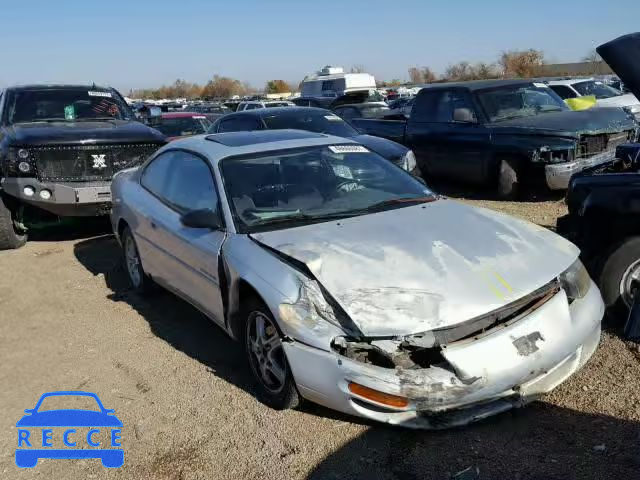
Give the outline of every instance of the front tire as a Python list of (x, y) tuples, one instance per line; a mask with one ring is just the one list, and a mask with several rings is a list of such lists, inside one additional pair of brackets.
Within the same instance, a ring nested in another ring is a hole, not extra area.
[(243, 314), (245, 322), (243, 332), (243, 342), (256, 389), (258, 399), (275, 410), (283, 410), (297, 407), (301, 401), (284, 351), (281, 335), (269, 310), (262, 302), (252, 299), (244, 310)]
[(610, 312), (619, 319), (626, 319), (630, 310), (636, 291), (640, 286), (640, 237), (634, 237), (625, 241), (615, 248), (605, 261), (598, 282), (604, 302)]
[(22, 224), (22, 208), (11, 205), (15, 203), (9, 198), (0, 193), (0, 250), (15, 249), (19, 248), (25, 245), (27, 240), (27, 235)]
[(141, 294), (148, 294), (153, 288), (153, 281), (144, 271), (135, 239), (129, 227), (125, 226), (121, 234), (124, 264), (131, 287), (137, 292)]
[(500, 163), (498, 177), (498, 194), (500, 198), (507, 200), (511, 200), (516, 198), (518, 194), (520, 185), (518, 175), (516, 162), (512, 160), (501, 160)]

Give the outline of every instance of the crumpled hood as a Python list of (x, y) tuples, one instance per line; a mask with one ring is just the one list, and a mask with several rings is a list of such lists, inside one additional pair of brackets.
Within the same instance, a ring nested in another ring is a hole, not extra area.
[(602, 99), (598, 99), (596, 105), (599, 107), (624, 107), (638, 104), (639, 102), (634, 95), (630, 94), (624, 94), (618, 96), (607, 98)]
[(31, 146), (57, 144), (100, 143), (165, 143), (165, 138), (160, 132), (136, 121), (117, 120), (107, 121), (65, 121), (45, 123), (40, 122), (28, 123), (18, 123), (11, 126), (8, 130), (12, 143), (19, 146)]
[(467, 206), (451, 200), (440, 200), (430, 203), (341, 220), (251, 235), (254, 239), (304, 263), (317, 279), (341, 306), (366, 336), (390, 336), (411, 334), (454, 325), (487, 313), (518, 299), (551, 281), (575, 261), (579, 252), (575, 246), (544, 228), (489, 210)]
[(491, 124), (491, 128), (497, 133), (507, 133), (500, 130), (507, 129), (511, 132), (516, 127), (520, 133), (527, 133), (536, 134), (540, 133), (564, 136), (572, 133), (576, 135), (583, 133), (597, 134), (602, 133), (614, 133), (635, 128), (635, 124), (624, 111), (619, 108), (598, 108), (579, 111), (550, 112), (526, 117), (502, 121)]

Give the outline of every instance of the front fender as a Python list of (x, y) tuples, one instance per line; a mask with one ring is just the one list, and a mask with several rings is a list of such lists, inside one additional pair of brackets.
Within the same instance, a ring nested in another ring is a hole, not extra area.
[(329, 351), (331, 341), (334, 337), (346, 334), (342, 329), (320, 318), (310, 318), (301, 319), (290, 314), (290, 310), (282, 306), (301, 305), (305, 299), (301, 298), (301, 293), (304, 282), (308, 280), (299, 272), (246, 235), (233, 235), (224, 244), (222, 254), (228, 285), (227, 304), (227, 314), (228, 330), (233, 337), (238, 339), (240, 330), (234, 323), (238, 321), (242, 309), (241, 286), (244, 281), (255, 290), (270, 310), (284, 336), (323, 350)]

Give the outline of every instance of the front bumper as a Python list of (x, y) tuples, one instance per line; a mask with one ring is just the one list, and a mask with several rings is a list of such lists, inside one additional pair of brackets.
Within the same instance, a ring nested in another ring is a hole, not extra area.
[[(604, 306), (598, 289), (593, 282), (585, 297), (570, 304), (562, 290), (538, 309), (513, 324), (496, 328), (485, 335), (453, 343), (442, 349), (442, 353), (452, 368), (431, 367), (422, 369), (389, 369), (361, 363), (333, 352), (320, 350), (294, 341), (285, 343), (285, 351), (300, 393), (305, 398), (333, 409), (378, 421), (416, 428), (442, 428), (463, 425), (535, 400), (561, 383), (585, 364), (595, 351), (599, 342)], [(375, 390), (409, 398), (409, 407), (393, 409), (356, 396), (349, 391), (348, 384), (352, 381)], [(517, 341), (533, 338), (533, 344), (523, 350)]]
[[(94, 216), (108, 214), (111, 206), (111, 200), (110, 181), (78, 182), (41, 182), (35, 178), (11, 177), (3, 180), (1, 185), (4, 192), (24, 202), (59, 216)], [(46, 200), (40, 197), (40, 192), (46, 189), (51, 193), (50, 198)], [(36, 193), (32, 196), (27, 196), (24, 192), (25, 187), (31, 187)]]
[(569, 162), (549, 165), (545, 165), (545, 173), (546, 183), (549, 189), (554, 190), (564, 190), (568, 188), (569, 182), (573, 175), (586, 169), (615, 160), (615, 150), (610, 150), (585, 159), (581, 159)]

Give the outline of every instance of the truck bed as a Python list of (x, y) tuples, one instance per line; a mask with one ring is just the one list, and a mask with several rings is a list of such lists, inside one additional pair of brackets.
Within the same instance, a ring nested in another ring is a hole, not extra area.
[(406, 119), (395, 119), (391, 120), (383, 119), (373, 119), (357, 118), (351, 120), (350, 123), (356, 128), (364, 134), (376, 136), (388, 139), (401, 144), (405, 145), (405, 132), (407, 123)]

